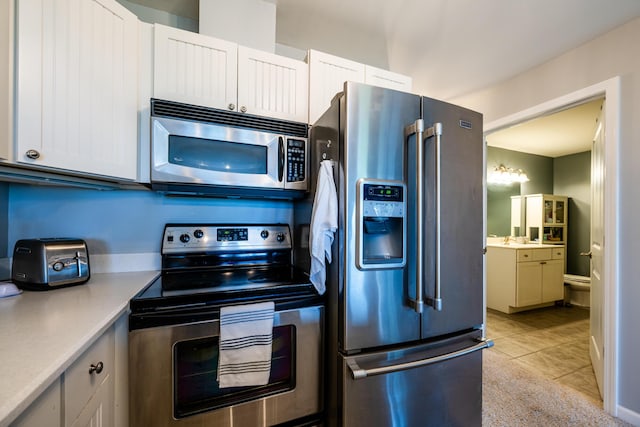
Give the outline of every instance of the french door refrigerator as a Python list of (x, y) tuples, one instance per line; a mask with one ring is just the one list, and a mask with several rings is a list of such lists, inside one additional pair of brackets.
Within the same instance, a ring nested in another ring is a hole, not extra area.
[(338, 198), (338, 228), (332, 248), (333, 263), (327, 265), (327, 319), (326, 400), (327, 424), (341, 426), (408, 426), (481, 426), (482, 387), (482, 349), (493, 344), (483, 337), (483, 256), (482, 191), (483, 167), (482, 114), (426, 97), (347, 81), (343, 91), (333, 99), (331, 106), (312, 128), (312, 170), (318, 170), (320, 161), (328, 160), (332, 162)]

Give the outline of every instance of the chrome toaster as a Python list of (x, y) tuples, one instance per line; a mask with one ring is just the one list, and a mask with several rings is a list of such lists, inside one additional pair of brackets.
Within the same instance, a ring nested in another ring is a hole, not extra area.
[(90, 279), (89, 255), (86, 243), (81, 239), (59, 238), (46, 238), (44, 239), (25, 239), (17, 241), (14, 248), (12, 264), (12, 281), (20, 288), (31, 290), (45, 290), (85, 283)]

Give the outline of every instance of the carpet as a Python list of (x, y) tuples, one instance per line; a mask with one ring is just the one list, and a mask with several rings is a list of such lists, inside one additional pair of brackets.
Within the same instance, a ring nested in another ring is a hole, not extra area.
[(606, 427), (613, 426), (630, 426), (630, 424), (606, 414), (599, 403), (571, 388), (555, 382), (523, 367), (498, 352), (489, 350), (483, 352), (483, 427), (494, 427), (543, 426), (547, 427), (582, 426)]

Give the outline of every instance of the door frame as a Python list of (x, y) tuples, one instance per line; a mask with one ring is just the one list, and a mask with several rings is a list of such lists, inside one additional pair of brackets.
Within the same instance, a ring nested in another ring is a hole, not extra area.
[(603, 303), (604, 361), (604, 395), (603, 404), (604, 410), (613, 416), (617, 416), (618, 408), (617, 386), (618, 382), (618, 326), (617, 315), (619, 286), (618, 279), (619, 262), (617, 258), (618, 246), (617, 226), (618, 222), (619, 186), (618, 165), (620, 117), (620, 76), (612, 78), (531, 107), (521, 111), (485, 124), (484, 129), (484, 136), (494, 132), (532, 119), (551, 114), (579, 105), (596, 98), (604, 96), (606, 104), (605, 115), (605, 133), (604, 156), (605, 169), (604, 190), (604, 251), (603, 262), (604, 268)]

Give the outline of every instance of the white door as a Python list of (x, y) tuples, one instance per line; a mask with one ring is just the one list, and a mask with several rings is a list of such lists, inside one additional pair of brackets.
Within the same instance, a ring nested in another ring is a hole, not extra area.
[(604, 166), (605, 162), (604, 155), (605, 132), (604, 113), (604, 102), (598, 121), (598, 126), (593, 141), (591, 163), (591, 240), (590, 254), (591, 258), (591, 290), (590, 295), (591, 299), (590, 318), (590, 355), (600, 395), (603, 396), (604, 348), (603, 308), (604, 304), (603, 297), (603, 280), (604, 276), (603, 265), (604, 239), (604, 183), (605, 173)]

